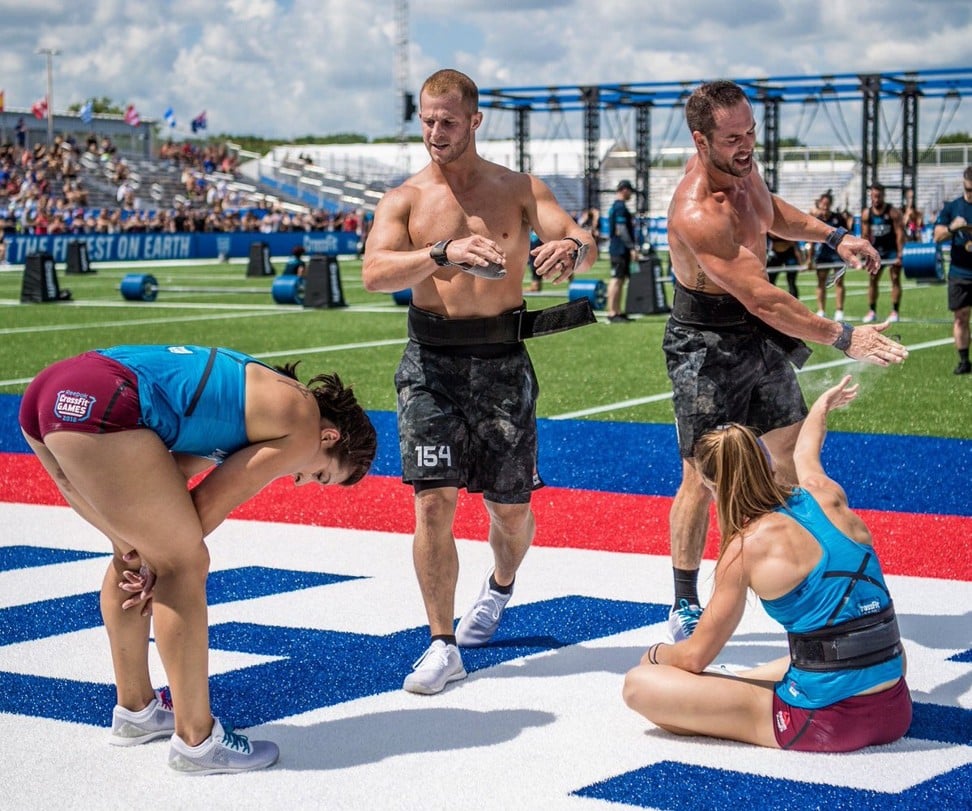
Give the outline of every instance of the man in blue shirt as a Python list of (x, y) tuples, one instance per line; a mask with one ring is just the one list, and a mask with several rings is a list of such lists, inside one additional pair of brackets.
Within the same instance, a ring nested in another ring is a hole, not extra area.
[(637, 259), (637, 247), (635, 241), (633, 217), (627, 206), (627, 202), (634, 193), (634, 188), (630, 181), (622, 180), (617, 187), (617, 196), (608, 213), (610, 242), (609, 249), (611, 268), (611, 278), (608, 285), (607, 298), (608, 319), (610, 323), (628, 322), (630, 318), (622, 311), (622, 293), (625, 280), (630, 276), (632, 261)]
[(948, 203), (943, 207), (935, 223), (933, 238), (937, 244), (950, 238), (950, 264), (948, 278), (948, 307), (954, 314), (953, 332), (955, 344), (959, 357), (959, 362), (953, 372), (958, 375), (972, 373), (969, 355), (970, 337), (970, 313), (972, 309), (972, 166), (968, 166), (963, 173), (963, 195)]

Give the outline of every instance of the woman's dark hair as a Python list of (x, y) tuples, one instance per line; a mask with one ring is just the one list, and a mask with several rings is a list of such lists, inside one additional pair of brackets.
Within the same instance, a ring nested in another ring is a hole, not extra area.
[[(342, 436), (334, 449), (340, 462), (349, 468), (349, 477), (341, 484), (348, 486), (358, 483), (370, 469), (377, 450), (377, 435), (372, 423), (356, 399), (352, 387), (345, 387), (337, 373), (315, 375), (306, 385), (315, 397), (321, 416), (333, 422)], [(296, 371), (299, 361), (274, 367), (280, 372), (294, 379), (298, 379)]]

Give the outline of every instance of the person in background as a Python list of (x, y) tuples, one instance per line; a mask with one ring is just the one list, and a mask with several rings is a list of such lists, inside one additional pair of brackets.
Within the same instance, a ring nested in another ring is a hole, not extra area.
[[(703, 480), (716, 499), (721, 535), (713, 595), (691, 638), (672, 644), (654, 643), (624, 681), (623, 696), (627, 705), (660, 727), (676, 734), (725, 738), (768, 747), (813, 752), (844, 752), (898, 740), (909, 730), (913, 703), (905, 678), (906, 665), (893, 603), (868, 527), (849, 507), (843, 487), (827, 475), (820, 461), (829, 412), (852, 402), (859, 388), (848, 377), (816, 399), (800, 431), (794, 453), (798, 487), (781, 486), (774, 478), (768, 454), (753, 431), (735, 422), (719, 427), (700, 438), (695, 454)], [(731, 637), (744, 613), (750, 589), (759, 598), (767, 613), (784, 627), (788, 635), (789, 655), (737, 674), (705, 672)]]
[(540, 292), (542, 289), (542, 278), (537, 271), (533, 251), (542, 244), (536, 234), (531, 231), (530, 254), (528, 258), (528, 265), (531, 280), (528, 288), (530, 292)]
[(283, 270), (282, 275), (291, 275), (304, 276), (306, 272), (306, 264), (303, 259), (305, 248), (301, 245), (297, 245), (292, 248), (291, 256), (287, 261)]
[(862, 210), (861, 219), (861, 236), (869, 241), (879, 253), (882, 263), (878, 272), (869, 277), (868, 296), (868, 310), (862, 321), (866, 324), (876, 321), (879, 282), (884, 266), (888, 268), (891, 285), (891, 310), (887, 320), (891, 322), (899, 321), (902, 292), (901, 285), (901, 271), (903, 251), (905, 242), (903, 220), (900, 210), (885, 201), (885, 185), (875, 181), (870, 188), (870, 206)]
[(585, 210), (578, 218), (578, 224), (590, 233), (596, 244), (599, 244), (600, 238), (600, 210), (594, 206)]
[[(816, 294), (817, 316), (826, 317), (826, 292), (829, 280), (833, 278), (835, 304), (834, 321), (844, 321), (845, 289), (843, 275), (835, 272), (845, 264), (837, 252), (825, 243), (818, 243), (809, 251), (810, 263), (815, 269), (817, 281)], [(833, 193), (829, 189), (817, 199), (811, 214), (833, 228), (842, 228), (849, 231), (853, 227), (852, 217), (833, 209)]]
[(903, 211), (903, 225), (905, 233), (905, 242), (921, 242), (923, 238), (924, 220), (924, 215), (921, 209), (916, 206), (914, 202), (914, 189), (908, 189), (905, 194), (905, 203)]
[(972, 373), (969, 354), (970, 340), (970, 313), (972, 309), (972, 165), (962, 172), (963, 192), (961, 196), (947, 203), (942, 209), (935, 222), (933, 238), (936, 243), (950, 241), (950, 263), (948, 277), (948, 307), (953, 314), (953, 337), (959, 360), (953, 374), (963, 375)]
[[(277, 762), (279, 747), (270, 741), (252, 741), (212, 715), (208, 687), (208, 628), (206, 586), (210, 560), (205, 538), (236, 508), (278, 477), (291, 476), (295, 484), (351, 485), (366, 475), (376, 452), (376, 431), (353, 395), (335, 375), (319, 375), (303, 386), (296, 378), (296, 364), (273, 368), (226, 347), (115, 346), (59, 361), (41, 371), (26, 388), (18, 417), (25, 438), (71, 508), (108, 538), (114, 551), (101, 586), (101, 611), (109, 639), (117, 694), (110, 743), (127, 747), (163, 737), (170, 738), (169, 766), (184, 774), (232, 773), (264, 768)], [(151, 627), (170, 689), (154, 691), (150, 678), (148, 653)], [(186, 481), (208, 469), (209, 473), (190, 489)]]
[(622, 323), (631, 320), (622, 308), (622, 298), (624, 283), (630, 276), (632, 262), (637, 261), (638, 251), (635, 239), (634, 220), (627, 204), (634, 194), (634, 188), (629, 180), (621, 180), (617, 187), (617, 196), (608, 212), (609, 246), (611, 273), (607, 293), (607, 314), (609, 323)]
[[(769, 250), (767, 256), (767, 268), (776, 268), (799, 267), (805, 264), (805, 255), (799, 243), (769, 235)], [(799, 292), (797, 282), (798, 270), (786, 270), (786, 280), (789, 293), (795, 298), (799, 298)], [(771, 283), (776, 285), (781, 270), (768, 271), (768, 276)]]

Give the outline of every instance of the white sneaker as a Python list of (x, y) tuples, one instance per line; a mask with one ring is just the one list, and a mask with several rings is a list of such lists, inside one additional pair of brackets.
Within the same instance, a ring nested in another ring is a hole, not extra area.
[(873, 323), (876, 319), (876, 314), (874, 310), (869, 310), (862, 319), (862, 323)]
[(826, 317), (826, 314), (824, 310), (820, 309), (816, 310), (816, 315), (819, 317)]
[(223, 726), (219, 720), (214, 718), (213, 728), (209, 737), (198, 746), (190, 747), (176, 734), (172, 734), (168, 763), (171, 768), (178, 772), (189, 775), (200, 775), (232, 773), (263, 769), (276, 763), (279, 756), (279, 747), (270, 741), (250, 741), (247, 736), (234, 732), (232, 725)]
[(493, 573), (489, 573), (474, 604), (460, 620), (456, 629), (457, 644), (466, 647), (476, 647), (486, 645), (492, 638), (497, 630), (504, 610), (512, 595), (512, 590), (508, 595), (490, 589), (490, 578)]
[(843, 310), (839, 309), (835, 311), (834, 320), (840, 322), (844, 320), (844, 314)]
[(900, 317), (898, 311), (891, 311), (887, 319), (887, 321), (892, 323), (900, 321)]
[(143, 710), (135, 712), (118, 705), (114, 707), (112, 719), (112, 729), (109, 744), (117, 746), (134, 746), (164, 737), (172, 737), (175, 728), (174, 714), (168, 688), (155, 691), (155, 697)]
[(403, 686), (404, 691), (426, 695), (432, 695), (441, 692), (448, 683), (466, 678), (467, 674), (458, 648), (437, 638), (413, 665), (413, 672), (405, 678)]
[(672, 643), (687, 640), (693, 633), (703, 612), (700, 606), (691, 604), (684, 598), (679, 601), (678, 607), (671, 608), (668, 619), (668, 630)]

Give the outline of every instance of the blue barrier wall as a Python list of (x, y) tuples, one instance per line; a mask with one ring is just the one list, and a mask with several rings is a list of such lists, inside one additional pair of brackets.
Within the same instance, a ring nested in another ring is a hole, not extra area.
[(16, 235), (7, 237), (7, 261), (14, 264), (23, 264), (28, 255), (35, 253), (51, 254), (56, 262), (66, 262), (68, 246), (71, 242), (80, 241), (87, 243), (88, 257), (92, 263), (102, 262), (182, 259), (213, 259), (223, 256), (230, 258), (248, 258), (251, 244), (258, 241), (267, 243), (272, 256), (289, 255), (295, 245), (302, 245), (308, 254), (345, 255), (358, 254), (359, 236), (352, 232), (289, 232), (267, 233), (253, 232), (205, 233), (68, 234), (62, 235)]

